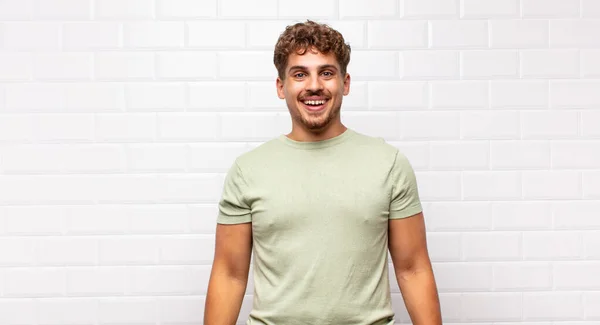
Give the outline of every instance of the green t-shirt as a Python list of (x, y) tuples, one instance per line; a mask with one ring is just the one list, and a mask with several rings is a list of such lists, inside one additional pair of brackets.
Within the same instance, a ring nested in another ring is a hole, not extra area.
[(381, 138), (371, 137), (349, 129), (334, 138), (316, 142), (298, 142), (281, 135), (238, 157), (226, 176), (217, 222), (223, 224), (252, 223), (254, 280), (253, 306), (247, 324), (284, 325), (351, 325), (393, 324), (394, 318), (391, 302), (388, 269), (388, 219), (403, 218), (414, 215), (422, 211), (413, 169), (404, 155)]

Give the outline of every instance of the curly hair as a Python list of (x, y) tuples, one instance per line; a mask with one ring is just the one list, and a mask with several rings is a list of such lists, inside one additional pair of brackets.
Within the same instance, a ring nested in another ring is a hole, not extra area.
[(294, 52), (300, 55), (313, 48), (324, 54), (333, 53), (341, 69), (342, 75), (346, 75), (346, 70), (350, 60), (351, 47), (345, 41), (341, 33), (327, 25), (308, 20), (304, 23), (297, 23), (293, 25), (289, 25), (281, 34), (276, 44), (274, 52), (274, 64), (281, 79), (285, 79), (285, 70), (289, 56)]

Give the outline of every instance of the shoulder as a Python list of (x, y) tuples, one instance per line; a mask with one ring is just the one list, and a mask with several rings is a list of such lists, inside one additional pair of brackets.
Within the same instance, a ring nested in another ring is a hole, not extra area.
[(245, 170), (250, 170), (254, 169), (259, 166), (264, 166), (266, 162), (271, 160), (277, 155), (281, 153), (281, 141), (276, 138), (274, 138), (263, 143), (239, 155), (235, 160), (235, 164), (237, 164), (240, 169)]

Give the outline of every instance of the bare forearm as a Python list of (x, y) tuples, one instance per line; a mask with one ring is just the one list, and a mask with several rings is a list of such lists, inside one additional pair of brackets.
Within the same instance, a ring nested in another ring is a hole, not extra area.
[(414, 325), (438, 325), (442, 324), (440, 306), (438, 294), (433, 272), (430, 268), (422, 268), (424, 269), (397, 272), (397, 279), (407, 310)]
[(213, 270), (210, 278), (205, 306), (204, 321), (204, 325), (235, 325), (237, 321), (246, 289), (247, 285), (247, 280), (239, 279), (229, 276), (224, 273)]

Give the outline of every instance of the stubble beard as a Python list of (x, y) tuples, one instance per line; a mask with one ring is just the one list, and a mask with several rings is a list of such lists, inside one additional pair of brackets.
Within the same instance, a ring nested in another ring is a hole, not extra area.
[[(301, 112), (299, 112), (297, 120), (307, 129), (311, 131), (320, 131), (324, 129), (332, 123), (339, 115), (341, 107), (334, 107), (329, 110), (318, 115), (307, 114), (307, 116)], [(299, 110), (303, 110), (303, 108), (298, 108)]]

